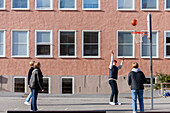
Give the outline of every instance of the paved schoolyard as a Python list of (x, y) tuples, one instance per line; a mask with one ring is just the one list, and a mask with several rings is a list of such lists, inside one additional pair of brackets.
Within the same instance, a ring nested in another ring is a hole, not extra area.
[[(121, 105), (112, 106), (108, 104), (109, 100), (109, 95), (83, 95), (65, 95), (45, 94), (40, 94), (38, 98), (38, 109), (41, 111), (84, 111), (91, 110), (102, 111), (104, 110), (108, 112), (109, 113), (132, 113), (132, 102), (130, 98), (130, 94), (120, 94), (119, 97), (119, 101), (123, 104)], [(30, 110), (30, 106), (24, 105), (24, 102), (26, 98), (26, 95), (21, 93), (14, 93), (0, 92), (0, 113), (5, 113), (8, 111), (28, 111)], [(159, 95), (153, 94), (155, 95), (154, 100), (154, 108), (153, 110), (149, 109), (151, 108), (151, 103), (150, 105), (151, 100), (149, 99), (144, 99), (145, 107), (145, 111), (170, 111), (170, 97), (164, 98), (157, 96)], [(150, 94), (145, 92), (145, 97), (149, 98), (150, 96)]]

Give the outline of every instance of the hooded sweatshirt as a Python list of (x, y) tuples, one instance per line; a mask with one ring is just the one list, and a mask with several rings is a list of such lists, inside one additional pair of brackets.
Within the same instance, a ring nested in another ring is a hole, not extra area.
[(131, 86), (131, 90), (140, 90), (144, 89), (144, 85), (143, 85), (145, 82), (145, 76), (143, 72), (138, 68), (133, 68), (131, 72), (129, 73), (128, 78), (128, 85)]

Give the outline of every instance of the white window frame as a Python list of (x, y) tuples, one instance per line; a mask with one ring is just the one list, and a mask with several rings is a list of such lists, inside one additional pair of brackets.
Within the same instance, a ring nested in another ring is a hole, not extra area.
[(117, 30), (117, 56), (116, 54), (117, 58), (135, 58), (135, 35), (132, 35), (133, 39), (133, 52), (132, 50), (133, 55), (131, 56), (118, 56), (118, 33), (121, 32), (135, 32), (132, 30)]
[(132, 9), (120, 9), (118, 8), (118, 4), (119, 0), (117, 0), (117, 10), (122, 11), (134, 11), (135, 9), (135, 0), (131, 0), (133, 1), (133, 5)]
[(51, 94), (51, 77), (44, 77), (42, 78), (47, 78), (48, 80), (48, 94)]
[(164, 31), (164, 58), (170, 58), (170, 55), (167, 56), (166, 53), (166, 48), (167, 50), (166, 46), (169, 45), (170, 47), (170, 44), (167, 44), (166, 41), (166, 37), (167, 33), (170, 33), (170, 31)]
[(0, 30), (0, 32), (3, 32), (3, 39), (4, 37), (3, 42), (3, 46), (4, 44), (3, 49), (4, 47), (3, 51), (3, 55), (0, 55), (0, 57), (5, 57), (6, 55), (5, 56), (6, 50), (6, 30)]
[[(156, 42), (157, 46), (156, 50), (157, 54), (156, 52), (157, 56), (152, 56), (152, 58), (159, 58), (159, 31), (155, 30), (152, 30), (152, 32), (156, 32), (157, 34), (157, 40), (156, 38), (157, 44)], [(142, 42), (140, 42), (140, 57), (143, 58), (150, 58), (150, 56), (142, 56)], [(147, 30), (143, 30), (140, 32), (147, 32)], [(140, 36), (140, 38), (141, 38), (141, 37)], [(148, 40), (149, 40), (149, 39), (148, 38)], [(150, 43), (149, 44), (150, 46)], [(152, 44), (153, 46), (153, 43)]]
[(50, 0), (50, 4), (51, 3), (49, 8), (37, 8), (37, 0), (35, 0), (35, 10), (53, 10), (53, 0)]
[(77, 0), (75, 0), (75, 5), (74, 3), (75, 7), (76, 8), (60, 8), (60, 0), (58, 0), (58, 9), (61, 10), (77, 10)]
[(101, 8), (100, 0), (98, 0), (98, 8), (84, 8), (84, 0), (82, 0), (82, 10), (100, 10), (101, 9), (100, 6)]
[(15, 86), (14, 88), (15, 84), (15, 78), (24, 78), (25, 80), (25, 89), (24, 93), (27, 93), (27, 79), (26, 78), (28, 77), (20, 76), (14, 76), (13, 79), (13, 92), (15, 92)]
[(155, 1), (157, 2), (156, 9), (143, 9), (142, 6), (142, 1), (144, 0), (140, 0), (141, 8), (141, 10), (146, 11), (158, 11), (159, 9), (159, 0), (157, 0)]
[(169, 11), (170, 11), (170, 8), (166, 8), (167, 3), (166, 0), (164, 0), (164, 10)]
[[(82, 30), (82, 58), (101, 58), (100, 53), (100, 30)], [(84, 54), (84, 32), (98, 32), (98, 56), (84, 56), (83, 52)]]
[[(29, 30), (11, 30), (11, 57), (15, 58), (19, 57), (19, 58), (23, 57), (24, 58), (29, 57)], [(14, 31), (21, 32), (27, 32), (27, 55), (26, 56), (20, 55), (13, 55), (13, 32), (16, 32)]]
[(5, 8), (6, 2), (5, 4), (6, 0), (4, 0), (4, 5), (3, 3), (4, 7), (2, 8), (0, 8), (0, 10), (5, 10), (6, 6)]
[(14, 10), (29, 10), (29, 0), (27, 0), (27, 8), (13, 8), (13, 0), (11, 0), (11, 9)]
[[(62, 95), (70, 95), (74, 94), (74, 77), (61, 77), (60, 80), (61, 87), (59, 88), (61, 89), (60, 92)], [(70, 79), (68, 78), (72, 79), (72, 94), (62, 94), (62, 79), (65, 78)]]
[[(53, 31), (51, 30), (35, 30), (35, 57), (38, 58), (52, 58), (53, 56)], [(37, 55), (37, 44), (38, 46), (37, 41), (37, 32), (50, 32), (50, 36), (51, 34), (50, 39), (50, 44), (48, 43), (42, 43), (39, 45), (43, 44), (41, 45), (50, 45), (50, 55)]]
[[(76, 53), (77, 49), (76, 50), (77, 46), (76, 48), (77, 45), (77, 41), (76, 43), (77, 37), (76, 38), (77, 33), (76, 35), (77, 31), (75, 30), (59, 30), (58, 33), (58, 57), (61, 58), (77, 58), (77, 51)], [(60, 32), (75, 32), (75, 49), (74, 47), (75, 51), (74, 49), (75, 55), (73, 56), (61, 56), (60, 53)]]

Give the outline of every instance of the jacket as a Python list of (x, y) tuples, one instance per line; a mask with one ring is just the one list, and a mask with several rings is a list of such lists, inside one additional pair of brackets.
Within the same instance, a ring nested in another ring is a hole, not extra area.
[(31, 88), (36, 88), (42, 90), (43, 88), (43, 76), (41, 70), (37, 68), (35, 68), (32, 72), (32, 73), (29, 83), (30, 81), (29, 86)]
[(143, 85), (145, 82), (145, 76), (143, 72), (139, 69), (137, 68), (133, 68), (131, 72), (129, 73), (128, 78), (128, 85), (131, 86), (131, 90), (139, 90), (144, 89), (144, 85)]

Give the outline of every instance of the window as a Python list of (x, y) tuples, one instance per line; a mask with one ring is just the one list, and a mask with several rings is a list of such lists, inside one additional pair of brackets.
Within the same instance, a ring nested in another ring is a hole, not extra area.
[(136, 1), (132, 0), (117, 0), (117, 9), (120, 10), (134, 10), (134, 5), (135, 3), (134, 2)]
[(142, 4), (141, 9), (144, 10), (158, 10), (158, 0), (141, 0), (141, 6)]
[(59, 0), (59, 9), (62, 10), (76, 10), (76, 0)]
[(100, 58), (100, 31), (83, 31), (82, 35), (83, 33), (83, 35), (82, 54), (83, 58)]
[(43, 77), (43, 85), (44, 91), (43, 92), (39, 90), (40, 93), (49, 93), (47, 94), (51, 93), (50, 90), (50, 78), (48, 77)]
[(117, 45), (118, 43), (117, 48), (117, 54), (118, 56), (116, 57), (120, 58), (124, 58), (122, 57), (129, 58), (134, 58), (134, 38), (132, 34), (130, 33), (133, 31), (118, 31), (118, 40), (116, 41), (118, 41)]
[(35, 56), (38, 57), (52, 57), (52, 31), (50, 30), (36, 30), (35, 33), (36, 37), (35, 35)]
[(0, 31), (0, 57), (5, 57), (5, 31)]
[(100, 0), (83, 0), (83, 5), (82, 3), (83, 7), (83, 10), (100, 10)]
[(12, 4), (11, 2), (12, 7), (11, 5), (12, 9), (17, 10), (28, 10), (29, 8), (29, 0), (11, 0)]
[(165, 7), (164, 5), (165, 10), (170, 10), (170, 0), (165, 0)]
[(40, 10), (52, 10), (53, 8), (52, 4), (54, 4), (52, 2), (54, 1), (50, 0), (35, 0), (35, 9)]
[(26, 84), (27, 86), (26, 81), (26, 77), (14, 77), (13, 80), (13, 91), (15, 92), (19, 92), (26, 93), (27, 92), (26, 89)]
[[(146, 35), (142, 37), (142, 41), (141, 46), (142, 46), (141, 49), (141, 53), (142, 53), (141, 57), (144, 58), (150, 58), (150, 41), (147, 37)], [(152, 32), (152, 54), (153, 58), (158, 58), (158, 33), (156, 32)]]
[(6, 9), (5, 8), (5, 0), (0, 0), (0, 10)]
[(170, 31), (165, 31), (164, 45), (164, 57), (166, 58), (170, 58)]
[(12, 44), (11, 48), (12, 46), (11, 52), (12, 50), (11, 54), (13, 54), (10, 56), (15, 57), (28, 57), (29, 55), (29, 51), (28, 42), (29, 32), (27, 31), (22, 30), (24, 31), (22, 31), (12, 30)]
[(72, 77), (62, 77), (61, 79), (61, 83), (62, 87), (61, 89), (62, 91), (61, 90), (62, 94), (74, 94), (74, 78)]
[(76, 31), (59, 31), (59, 57), (76, 57)]

